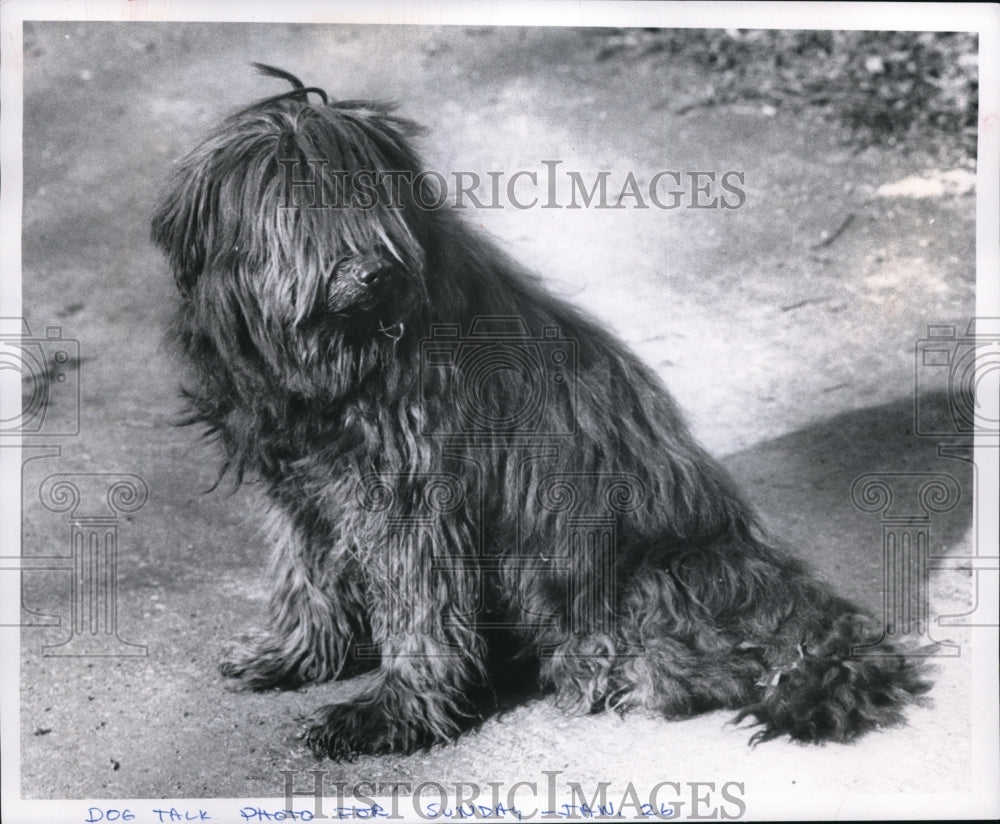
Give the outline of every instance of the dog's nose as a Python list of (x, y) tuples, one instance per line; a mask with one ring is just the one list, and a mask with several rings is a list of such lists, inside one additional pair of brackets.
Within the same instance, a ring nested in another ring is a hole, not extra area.
[(378, 266), (380, 267), (364, 268), (357, 272), (357, 279), (366, 285), (372, 285), (381, 280), (389, 273), (390, 267), (386, 266)]
[(377, 285), (381, 285), (392, 278), (397, 270), (396, 266), (392, 263), (384, 261), (373, 261), (365, 265), (360, 266), (354, 274), (357, 281), (367, 287), (373, 287)]

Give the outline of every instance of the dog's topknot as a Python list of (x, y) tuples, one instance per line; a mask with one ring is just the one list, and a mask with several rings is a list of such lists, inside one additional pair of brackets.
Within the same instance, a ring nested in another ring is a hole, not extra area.
[(263, 75), (283, 79), (287, 81), (293, 86), (292, 90), (262, 100), (247, 109), (265, 106), (271, 103), (288, 98), (300, 98), (304, 101), (308, 100), (308, 93), (316, 93), (322, 100), (324, 105), (329, 105), (329, 97), (324, 89), (314, 86), (306, 87), (298, 77), (286, 71), (270, 65), (253, 61), (252, 65)]

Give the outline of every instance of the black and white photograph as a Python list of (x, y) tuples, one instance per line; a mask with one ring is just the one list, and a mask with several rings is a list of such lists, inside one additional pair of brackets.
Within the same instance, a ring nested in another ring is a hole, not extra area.
[(974, 819), (1000, 816), (998, 674), (1000, 538), (1000, 8), (983, 4), (564, 2), (225, 3), (13, 0), (0, 6), (0, 491), (0, 749), (5, 823), (407, 821)]

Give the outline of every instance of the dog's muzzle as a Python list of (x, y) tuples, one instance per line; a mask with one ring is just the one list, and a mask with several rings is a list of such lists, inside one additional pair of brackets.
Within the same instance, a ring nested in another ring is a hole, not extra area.
[(400, 288), (403, 275), (401, 266), (395, 259), (376, 254), (347, 257), (339, 261), (334, 268), (327, 293), (327, 308), (334, 312), (341, 312), (371, 309), (383, 304)]

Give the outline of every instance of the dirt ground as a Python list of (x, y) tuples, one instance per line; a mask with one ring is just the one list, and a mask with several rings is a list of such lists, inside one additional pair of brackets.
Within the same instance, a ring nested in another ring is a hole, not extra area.
[[(829, 129), (749, 104), (673, 112), (711, 79), (662, 58), (623, 55), (597, 61), (599, 35), (577, 30), (523, 29), (53, 23), (32, 25), (25, 33), (23, 307), (34, 334), (54, 324), (80, 345), (80, 434), (52, 439), (62, 454), (29, 460), (23, 468), (23, 552), (27, 556), (67, 555), (68, 516), (43, 507), (38, 490), (53, 473), (133, 473), (148, 485), (148, 501), (118, 523), (117, 625), (121, 639), (148, 648), (144, 657), (58, 657), (42, 652), (67, 638), (70, 576), (66, 570), (25, 572), (21, 673), (21, 786), (27, 799), (281, 796), (285, 770), (326, 769), (331, 781), (515, 783), (558, 770), (560, 783), (650, 786), (662, 781), (745, 782), (747, 797), (786, 800), (801, 811), (830, 796), (846, 805), (871, 793), (964, 794), (974, 790), (971, 721), (976, 631), (933, 626), (934, 638), (955, 642), (961, 656), (939, 659), (933, 707), (911, 711), (909, 726), (870, 736), (853, 746), (804, 747), (779, 740), (753, 749), (725, 712), (672, 723), (647, 716), (564, 718), (547, 698), (529, 702), (446, 747), (408, 757), (363, 758), (352, 764), (316, 763), (296, 738), (303, 717), (346, 687), (334, 683), (286, 693), (247, 694), (227, 692), (215, 666), (225, 639), (259, 622), (264, 613), (266, 548), (258, 530), (258, 491), (200, 493), (214, 480), (218, 456), (189, 430), (173, 427), (179, 375), (161, 342), (174, 286), (163, 261), (147, 241), (152, 203), (172, 163), (228, 111), (283, 87), (251, 72), (250, 60), (278, 65), (340, 97), (397, 100), (402, 114), (428, 126), (422, 149), (431, 169), (542, 171), (542, 160), (560, 159), (568, 169), (648, 176), (659, 169), (743, 171), (747, 203), (737, 210), (483, 210), (469, 216), (559, 290), (603, 320), (659, 372), (685, 409), (698, 436), (737, 475), (775, 533), (846, 594), (882, 610), (882, 523), (850, 502), (851, 484), (864, 473), (944, 473), (957, 479), (962, 503), (929, 521), (932, 555), (972, 553), (970, 465), (938, 456), (937, 440), (913, 434), (915, 378), (921, 415), (947, 412), (946, 375), (915, 366), (915, 348), (931, 324), (954, 324), (960, 337), (975, 311), (975, 196), (968, 187), (924, 197), (878, 194), (881, 186), (943, 171), (934, 139), (902, 148), (854, 150)], [(966, 571), (933, 574), (934, 613), (963, 613), (973, 605), (976, 579)], [(823, 244), (851, 216), (843, 233)]]

